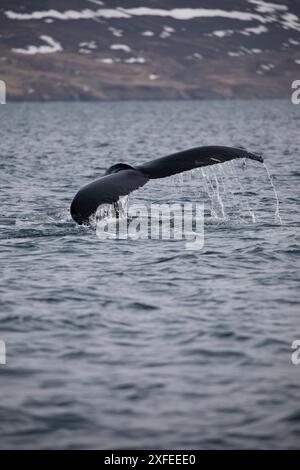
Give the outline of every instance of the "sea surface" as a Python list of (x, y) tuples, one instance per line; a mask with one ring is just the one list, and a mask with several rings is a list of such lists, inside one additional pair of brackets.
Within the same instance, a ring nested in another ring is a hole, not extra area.
[[(0, 107), (0, 340), (6, 344), (6, 364), (0, 364), (0, 447), (18, 449), (195, 449), (300, 448), (300, 366), (292, 363), (292, 343), (300, 337), (299, 274), (300, 107), (287, 101), (175, 101), (170, 102), (56, 103), (7, 104)], [(279, 207), (265, 167), (256, 162), (224, 164), (184, 175), (151, 182), (129, 198), (129, 203), (198, 202), (205, 206), (204, 247), (196, 250), (187, 249), (186, 240), (142, 239), (100, 239), (95, 226), (78, 227), (69, 216), (69, 204), (80, 187), (102, 175), (106, 168), (117, 162), (135, 164), (199, 145), (241, 146), (263, 154), (279, 198)]]

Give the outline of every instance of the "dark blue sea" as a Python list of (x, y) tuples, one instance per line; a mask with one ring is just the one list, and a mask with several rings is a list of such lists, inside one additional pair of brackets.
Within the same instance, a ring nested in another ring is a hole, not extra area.
[[(0, 340), (6, 345), (6, 364), (0, 364), (0, 447), (4, 449), (233, 449), (295, 449), (300, 447), (300, 366), (292, 363), (292, 343), (300, 338), (299, 267), (300, 108), (289, 101), (226, 101), (94, 103), (35, 103), (2, 105), (0, 109)], [(102, 175), (107, 167), (118, 162), (135, 164), (199, 145), (241, 146), (263, 154), (278, 196), (278, 202), (264, 166), (256, 162), (217, 165), (207, 170), (151, 182), (129, 198), (129, 204), (135, 201), (149, 203), (198, 201), (205, 204), (205, 242), (203, 249), (187, 251), (184, 240), (116, 239), (98, 239), (95, 227), (76, 226), (69, 214), (70, 201), (80, 187)]]

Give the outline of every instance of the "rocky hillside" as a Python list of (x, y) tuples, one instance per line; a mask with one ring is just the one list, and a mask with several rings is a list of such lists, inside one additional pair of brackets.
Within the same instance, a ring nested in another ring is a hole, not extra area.
[(199, 98), (219, 98), (286, 97), (290, 95), (291, 81), (300, 78), (300, 1), (296, 0), (230, 0), (108, 0), (1, 0), (0, 17), (0, 79), (6, 80), (8, 100), (148, 99)]

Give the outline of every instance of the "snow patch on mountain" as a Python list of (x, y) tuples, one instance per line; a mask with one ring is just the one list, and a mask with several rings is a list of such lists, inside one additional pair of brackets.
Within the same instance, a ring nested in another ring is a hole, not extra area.
[(46, 54), (60, 52), (63, 50), (61, 44), (49, 36), (45, 35), (40, 35), (40, 39), (47, 43), (47, 45), (36, 46), (32, 45), (27, 46), (24, 48), (13, 48), (12, 51), (16, 53), (23, 54), (31, 55), (40, 54)]
[(124, 62), (128, 64), (135, 64), (133, 63), (144, 64), (146, 62), (145, 58), (141, 57), (132, 57), (130, 58), (125, 60)]
[(113, 27), (109, 27), (108, 29), (112, 34), (113, 35), (116, 37), (122, 37), (123, 35), (123, 31), (124, 30)]
[(292, 29), (300, 32), (300, 21), (298, 17), (294, 14), (290, 13), (287, 13), (282, 16), (282, 25), (284, 29)]
[(115, 50), (121, 50), (125, 52), (129, 53), (131, 52), (131, 48), (127, 45), (123, 44), (112, 44), (110, 47), (110, 49)]
[(97, 49), (97, 45), (96, 45), (95, 41), (84, 41), (86, 42), (82, 42), (78, 45), (81, 47), (91, 49)]
[(230, 29), (226, 30), (217, 30), (213, 31), (210, 35), (209, 33), (208, 36), (215, 36), (220, 38), (229, 37), (233, 35), (234, 34), (240, 34), (244, 35), (249, 36), (252, 34), (257, 35), (268, 32), (269, 31), (267, 27), (263, 25), (260, 25), (256, 27), (251, 27), (245, 28), (241, 30), (234, 30)]
[(155, 74), (150, 74), (149, 77), (150, 80), (155, 80), (159, 79), (159, 75)]
[(261, 13), (274, 13), (278, 11), (284, 11), (288, 10), (288, 6), (284, 5), (266, 2), (262, 0), (248, 0), (248, 3), (256, 5), (256, 10)]
[[(96, 10), (86, 9), (77, 11), (73, 10), (58, 11), (54, 9), (35, 11), (28, 13), (23, 13), (7, 10), (3, 13), (11, 20), (43, 20), (47, 19), (66, 20), (77, 20), (102, 18), (109, 19), (129, 19), (133, 17), (144, 17), (148, 16), (172, 18), (178, 20), (191, 20), (199, 18), (222, 18), (243, 21), (256, 21), (262, 24), (270, 23), (278, 21), (284, 29), (290, 29), (300, 31), (300, 21), (297, 15), (290, 13), (286, 5), (267, 3), (261, 0), (248, 0), (249, 3), (255, 6), (255, 12), (217, 9), (197, 8), (176, 8), (168, 10), (167, 9), (146, 7), (126, 8), (101, 8)], [(162, 34), (166, 38), (170, 32), (165, 30)]]
[(152, 31), (148, 30), (146, 31), (145, 31), (141, 33), (143, 35), (141, 36), (149, 37), (153, 37), (155, 35)]
[(258, 25), (260, 26), (254, 27), (245, 28), (244, 31), (240, 32), (243, 34), (247, 34), (245, 33), (258, 35), (260, 34), (269, 32), (267, 27), (263, 25)]
[(133, 16), (149, 16), (168, 17), (180, 20), (187, 20), (199, 18), (210, 18), (219, 17), (244, 21), (249, 21), (256, 20), (262, 23), (268, 22), (271, 19), (255, 13), (236, 11), (228, 11), (220, 9), (190, 8), (177, 8), (169, 10), (156, 8), (144, 7), (135, 7), (137, 8), (107, 9), (103, 9), (93, 10), (87, 9), (79, 11), (72, 10), (68, 10), (61, 12), (53, 9), (41, 11), (36, 11), (29, 13), (20, 13), (9, 10), (5, 11), (5, 15), (12, 20), (37, 20), (49, 18), (64, 20), (92, 19), (97, 17), (110, 18), (129, 18)]
[(160, 35), (160, 38), (165, 39), (171, 36), (172, 33), (175, 33), (176, 30), (172, 27), (167, 26), (163, 26), (163, 30)]

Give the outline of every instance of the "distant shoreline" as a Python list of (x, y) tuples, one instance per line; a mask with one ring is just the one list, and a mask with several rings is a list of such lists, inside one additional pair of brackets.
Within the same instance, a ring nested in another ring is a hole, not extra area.
[(286, 96), (276, 97), (249, 97), (245, 98), (235, 97), (228, 98), (224, 97), (214, 98), (163, 98), (160, 99), (156, 98), (150, 98), (114, 99), (46, 99), (25, 99), (13, 98), (8, 96), (6, 104), (34, 103), (93, 103), (97, 104), (102, 103), (108, 103), (145, 102), (185, 102), (193, 102), (197, 101), (201, 102), (214, 101), (218, 102), (221, 101), (227, 102), (232, 101), (232, 102), (237, 101), (247, 102), (256, 101), (290, 101), (290, 95)]

